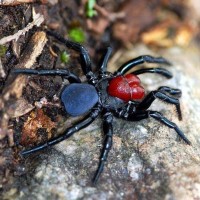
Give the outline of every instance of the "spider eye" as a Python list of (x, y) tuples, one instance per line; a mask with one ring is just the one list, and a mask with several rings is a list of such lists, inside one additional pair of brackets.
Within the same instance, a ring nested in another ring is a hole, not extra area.
[(64, 88), (64, 89), (61, 95), (61, 100), (63, 103), (65, 107), (67, 113), (72, 116), (79, 116), (84, 114), (90, 110), (98, 101), (98, 94), (94, 86), (88, 84), (80, 83), (73, 83)]

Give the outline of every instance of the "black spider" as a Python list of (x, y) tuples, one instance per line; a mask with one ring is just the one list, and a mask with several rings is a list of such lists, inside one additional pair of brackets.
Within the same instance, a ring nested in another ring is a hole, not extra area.
[(143, 55), (129, 61), (123, 65), (113, 74), (107, 71), (107, 66), (108, 60), (111, 54), (111, 49), (109, 46), (103, 58), (98, 74), (96, 74), (92, 71), (90, 58), (86, 49), (82, 45), (65, 39), (53, 32), (47, 31), (48, 35), (52, 36), (62, 43), (67, 47), (79, 52), (80, 52), (81, 62), (82, 69), (87, 79), (87, 83), (82, 83), (78, 77), (67, 69), (44, 69), (40, 70), (30, 69), (14, 69), (12, 72), (16, 74), (22, 74), (60, 76), (67, 78), (70, 83), (69, 85), (65, 86), (61, 94), (61, 99), (68, 114), (72, 116), (78, 116), (88, 113), (82, 120), (66, 130), (63, 134), (44, 143), (30, 149), (21, 152), (22, 155), (27, 155), (54, 145), (68, 138), (76, 132), (88, 126), (102, 113), (103, 121), (103, 129), (105, 136), (104, 143), (97, 171), (92, 181), (96, 183), (103, 169), (112, 145), (113, 129), (113, 116), (124, 119), (128, 121), (137, 121), (151, 117), (176, 131), (179, 136), (188, 144), (190, 144), (190, 142), (176, 124), (170, 121), (157, 111), (147, 110), (155, 99), (157, 98), (167, 103), (176, 105), (177, 112), (180, 121), (182, 118), (179, 100), (181, 93), (180, 89), (175, 89), (165, 86), (161, 87), (157, 90), (153, 91), (146, 95), (144, 94), (144, 90), (140, 84), (140, 81), (137, 75), (145, 73), (156, 73), (170, 79), (173, 75), (167, 70), (163, 68), (145, 68), (134, 71), (129, 74), (125, 74), (135, 66), (144, 63), (156, 63), (169, 65), (170, 63), (165, 59), (161, 57), (156, 58), (148, 55)]

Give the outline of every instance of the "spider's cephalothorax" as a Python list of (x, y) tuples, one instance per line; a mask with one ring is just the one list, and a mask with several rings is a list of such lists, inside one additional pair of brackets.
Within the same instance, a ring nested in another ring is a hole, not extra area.
[(62, 43), (67, 47), (79, 52), (80, 52), (81, 62), (82, 69), (87, 79), (87, 83), (82, 83), (78, 77), (67, 69), (45, 69), (41, 70), (29, 69), (14, 69), (12, 72), (16, 74), (50, 75), (54, 76), (57, 75), (67, 78), (70, 84), (64, 87), (61, 94), (61, 99), (67, 113), (72, 116), (78, 116), (86, 114), (84, 118), (73, 126), (69, 127), (64, 133), (50, 140), (45, 143), (21, 152), (22, 155), (27, 155), (54, 145), (68, 138), (76, 132), (92, 123), (99, 115), (101, 112), (103, 119), (103, 129), (105, 137), (99, 164), (93, 180), (94, 183), (96, 183), (102, 171), (112, 145), (113, 129), (113, 116), (122, 118), (128, 121), (137, 121), (151, 117), (165, 125), (175, 130), (178, 135), (188, 144), (190, 144), (190, 142), (176, 124), (170, 121), (159, 112), (150, 110), (148, 110), (153, 101), (157, 98), (167, 103), (175, 105), (177, 110), (179, 120), (183, 119), (182, 118), (179, 100), (181, 93), (180, 89), (175, 89), (165, 86), (160, 87), (156, 90), (151, 92), (146, 95), (144, 90), (137, 75), (145, 73), (155, 73), (171, 79), (172, 75), (168, 70), (162, 68), (144, 68), (136, 70), (129, 74), (126, 73), (135, 66), (144, 63), (155, 63), (169, 65), (170, 63), (165, 59), (161, 57), (154, 57), (147, 55), (140, 56), (125, 63), (113, 74), (107, 71), (107, 66), (108, 60), (111, 54), (111, 49), (109, 46), (107, 49), (97, 75), (92, 71), (90, 58), (86, 49), (82, 45), (65, 39), (53, 32), (47, 31), (48, 35), (52, 36)]

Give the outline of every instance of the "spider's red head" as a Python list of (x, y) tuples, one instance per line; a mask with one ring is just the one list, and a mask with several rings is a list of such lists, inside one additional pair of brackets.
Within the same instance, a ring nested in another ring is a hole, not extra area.
[(135, 75), (131, 74), (128, 74), (124, 76), (118, 76), (112, 79), (109, 83), (108, 90), (108, 94), (111, 96), (113, 96), (123, 100), (123, 101), (127, 102), (131, 100), (140, 100), (144, 97), (145, 93), (145, 92), (144, 88), (140, 85), (141, 83), (140, 79)]

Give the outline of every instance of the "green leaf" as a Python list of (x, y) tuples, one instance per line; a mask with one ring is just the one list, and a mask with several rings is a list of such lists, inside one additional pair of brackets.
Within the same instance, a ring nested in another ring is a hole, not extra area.
[(89, 18), (91, 18), (95, 16), (96, 14), (97, 16), (97, 13), (94, 9), (94, 5), (96, 4), (96, 0), (88, 0), (85, 7), (86, 16)]

